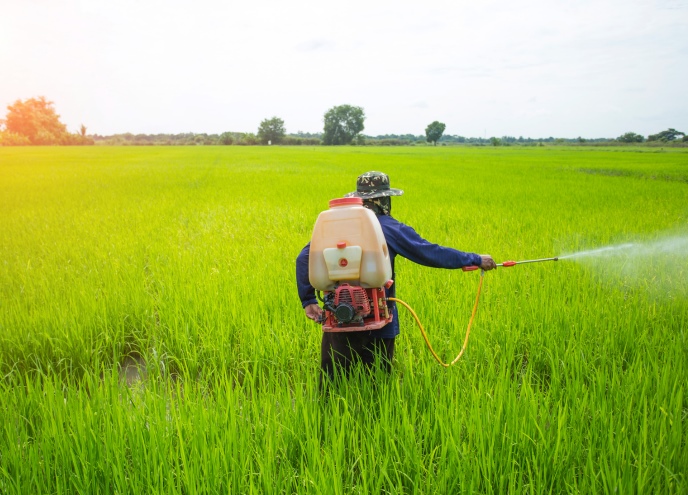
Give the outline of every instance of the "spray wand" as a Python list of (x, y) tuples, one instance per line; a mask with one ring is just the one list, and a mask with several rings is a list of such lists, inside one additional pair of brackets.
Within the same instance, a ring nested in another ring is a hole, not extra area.
[[(510, 267), (519, 264), (533, 263), (549, 261), (557, 261), (560, 259), (557, 257), (553, 257), (551, 258), (547, 258), (530, 260), (512, 261), (505, 261), (502, 263), (495, 265), (498, 267)], [(481, 268), (478, 266), (467, 266), (462, 268), (463, 271), (473, 271)]]

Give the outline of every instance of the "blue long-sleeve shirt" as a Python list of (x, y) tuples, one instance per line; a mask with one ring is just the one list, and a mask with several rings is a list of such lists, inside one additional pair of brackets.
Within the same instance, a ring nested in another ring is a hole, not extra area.
[[(479, 254), (463, 252), (455, 249), (438, 245), (425, 240), (412, 228), (387, 215), (381, 215), (377, 217), (381, 225), (389, 251), (393, 274), (391, 278), (395, 279), (394, 267), (395, 257), (399, 255), (421, 265), (438, 268), (457, 269), (466, 266), (478, 266), (483, 262)], [(296, 260), (296, 276), (299, 296), (303, 307), (317, 303), (315, 292), (309, 281), (309, 257), (310, 243), (303, 248)], [(390, 310), (394, 316), (392, 322), (380, 329), (371, 331), (371, 335), (381, 338), (391, 338), (399, 334), (399, 324), (397, 308), (393, 302), (387, 302)], [(395, 297), (396, 282), (386, 293), (387, 297)]]

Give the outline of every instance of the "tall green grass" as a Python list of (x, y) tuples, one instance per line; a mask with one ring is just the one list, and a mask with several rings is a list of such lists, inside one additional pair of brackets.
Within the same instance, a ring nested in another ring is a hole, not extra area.
[[(0, 148), (0, 418), (0, 493), (461, 493), (685, 493), (688, 489), (688, 390), (688, 261), (678, 252), (630, 260), (620, 257), (518, 266), (487, 273), (481, 303), (465, 358), (447, 371), (434, 363), (412, 321), (401, 309), (401, 329), (392, 376), (358, 374), (325, 395), (318, 392), (319, 328), (304, 318), (295, 289), (294, 260), (328, 200), (353, 190), (358, 173), (382, 169), (405, 194), (394, 200), (392, 214), (435, 242), (492, 255), (498, 260), (536, 258), (629, 241), (648, 244), (668, 236), (686, 236), (688, 213), (688, 154), (682, 151), (621, 153), (616, 150), (430, 148), (99, 148)], [(398, 296), (417, 310), (437, 351), (447, 360), (460, 348), (478, 280), (477, 274), (425, 268), (397, 258)], [(126, 382), (122, 367), (140, 364), (142, 379)]]

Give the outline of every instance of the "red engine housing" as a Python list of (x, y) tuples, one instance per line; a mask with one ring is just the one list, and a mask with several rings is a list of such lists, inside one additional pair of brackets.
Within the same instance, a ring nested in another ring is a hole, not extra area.
[[(385, 293), (383, 288), (365, 288), (342, 283), (334, 292), (325, 293), (324, 298), (326, 302), (323, 323), (323, 332), (348, 332), (380, 329), (392, 321), (393, 317), (384, 301)], [(326, 303), (333, 300), (334, 305)]]
[(351, 286), (348, 284), (343, 284), (335, 290), (335, 306), (347, 303), (351, 305), (355, 310), (356, 316), (364, 316), (370, 314), (370, 304), (368, 296), (365, 289), (359, 286)]

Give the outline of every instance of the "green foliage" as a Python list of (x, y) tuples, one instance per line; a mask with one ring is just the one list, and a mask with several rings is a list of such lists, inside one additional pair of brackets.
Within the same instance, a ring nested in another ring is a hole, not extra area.
[[(688, 386), (688, 259), (672, 255), (639, 259), (605, 256), (598, 263), (566, 260), (486, 272), (482, 298), (464, 358), (448, 370), (434, 363), (411, 317), (403, 311), (392, 376), (357, 374), (324, 396), (318, 394), (317, 377), (321, 330), (304, 317), (294, 283), (294, 259), (311, 235), (314, 220), (330, 199), (352, 190), (360, 171), (383, 169), (406, 194), (395, 199), (394, 214), (433, 241), (505, 260), (551, 256), (619, 242), (653, 240), (667, 231), (685, 232), (688, 199), (686, 151), (618, 153), (608, 149), (452, 147), (379, 148), (123, 147), (0, 149), (0, 449), (0, 493), (512, 493), (688, 493), (686, 434)], [(452, 358), (461, 346), (480, 275), (423, 267), (397, 257), (397, 295), (416, 310), (441, 358)]]
[(502, 144), (502, 140), (499, 138), (495, 137), (491, 137), (489, 140), (490, 144), (493, 146), (501, 146)]
[(260, 144), (259, 143), (259, 139), (255, 134), (251, 133), (242, 133), (239, 139), (236, 144), (243, 145), (251, 145), (251, 146)]
[[(3, 122), (5, 128), (0, 144), (8, 146), (29, 144), (34, 145), (91, 145), (95, 142), (86, 135), (86, 127), (82, 125), (79, 134), (70, 134), (59, 120), (59, 116), (54, 112), (53, 103), (42, 97), (31, 98), (24, 101), (18, 100), (13, 104), (7, 107), (8, 112)], [(17, 137), (21, 135), (24, 139)]]
[(438, 121), (434, 121), (425, 128), (426, 139), (427, 142), (432, 142), (436, 146), (437, 142), (442, 136), (445, 130), (446, 126), (445, 124)]
[(42, 97), (36, 98), (31, 98), (24, 101), (18, 100), (12, 105), (7, 106), (8, 111), (4, 123), (7, 131), (26, 137), (32, 145), (48, 145), (63, 144), (68, 135), (66, 128), (59, 120), (59, 116), (54, 112), (53, 103)]
[(303, 145), (306, 146), (316, 146), (321, 144), (321, 139), (314, 137), (301, 137), (290, 135), (283, 137), (281, 143), (282, 145), (299, 146)]
[(6, 131), (0, 131), (0, 146), (23, 146), (32, 145), (28, 137), (17, 133), (4, 130)]
[(219, 136), (218, 140), (218, 144), (225, 145), (232, 145), (234, 142), (234, 137), (232, 133), (228, 132), (224, 132)]
[(372, 139), (366, 138), (363, 144), (369, 146), (402, 146), (415, 145), (415, 142), (410, 142), (406, 140), (400, 139)]
[(286, 133), (283, 120), (275, 116), (270, 119), (266, 119), (261, 122), (258, 130), (257, 137), (262, 144), (280, 144)]
[[(617, 243), (653, 241), (665, 232), (684, 232), (688, 222), (687, 149), (625, 151), (560, 147), (332, 148), (201, 147), (121, 147), (0, 149), (0, 493), (418, 493), (429, 494), (688, 493), (688, 316), (687, 257), (671, 254), (635, 260), (630, 256), (516, 266), (486, 273), (481, 300), (464, 357), (451, 369), (440, 368), (432, 359), (411, 317), (402, 310), (392, 375), (358, 373), (325, 396), (318, 394), (319, 326), (305, 319), (294, 286), (294, 258), (310, 237), (314, 220), (330, 199), (352, 190), (360, 171), (382, 169), (407, 193), (393, 200), (395, 215), (432, 241), (493, 256), (499, 261), (539, 258)], [(462, 345), (480, 274), (428, 268), (397, 257), (397, 295), (415, 309), (442, 359), (452, 359)]]
[(327, 111), (324, 116), (324, 121), (323, 144), (328, 145), (343, 145), (352, 143), (364, 129), (365, 114), (363, 108), (349, 105), (340, 105), (332, 108)]
[(61, 144), (75, 146), (94, 145), (95, 143), (92, 137), (83, 134), (76, 134), (68, 133)]
[(648, 141), (653, 141), (668, 142), (676, 140), (680, 136), (686, 136), (686, 134), (673, 128), (670, 128), (657, 134), (648, 136)]
[(644, 141), (644, 137), (641, 135), (637, 134), (633, 132), (627, 132), (616, 139), (617, 141), (625, 143), (640, 143)]
[[(119, 134), (108, 136), (93, 135), (97, 144), (111, 146), (142, 146), (161, 145), (165, 146), (216, 145), (220, 146), (258, 144), (258, 137), (253, 133), (225, 132), (221, 134), (199, 134), (191, 133), (169, 134), (139, 134), (135, 135), (130, 133)], [(310, 134), (305, 133), (294, 135), (287, 135), (282, 139), (281, 144), (286, 145), (306, 145), (313, 146), (321, 144), (318, 134)]]

